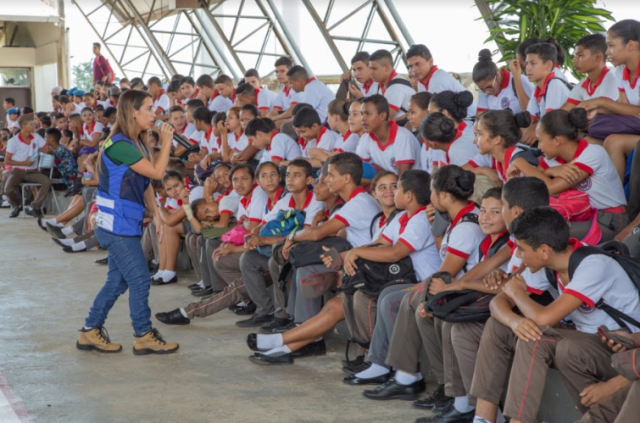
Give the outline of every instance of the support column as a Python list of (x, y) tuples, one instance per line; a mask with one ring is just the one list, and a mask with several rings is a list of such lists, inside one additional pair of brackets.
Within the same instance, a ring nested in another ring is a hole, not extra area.
[(59, 86), (65, 88), (69, 87), (69, 59), (67, 45), (67, 39), (66, 22), (64, 4), (64, 0), (57, 0), (57, 9), (59, 18), (58, 29), (58, 40), (56, 44), (57, 60), (57, 77)]

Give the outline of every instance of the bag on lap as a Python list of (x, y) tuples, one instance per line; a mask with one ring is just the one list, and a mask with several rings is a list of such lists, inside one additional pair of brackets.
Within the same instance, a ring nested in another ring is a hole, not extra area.
[[(283, 237), (300, 228), (304, 227), (305, 213), (300, 211), (294, 210), (282, 211), (281, 209), (278, 213), (275, 219), (265, 224), (261, 229), (258, 236), (265, 237)], [(260, 246), (256, 249), (262, 256), (271, 257), (273, 249), (271, 245), (266, 246)]]

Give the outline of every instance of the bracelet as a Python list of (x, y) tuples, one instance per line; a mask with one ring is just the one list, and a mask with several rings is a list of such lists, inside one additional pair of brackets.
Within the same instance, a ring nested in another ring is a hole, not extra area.
[(191, 206), (188, 204), (186, 204), (182, 206), (183, 210), (184, 210), (187, 217), (190, 220), (194, 218), (193, 212)]

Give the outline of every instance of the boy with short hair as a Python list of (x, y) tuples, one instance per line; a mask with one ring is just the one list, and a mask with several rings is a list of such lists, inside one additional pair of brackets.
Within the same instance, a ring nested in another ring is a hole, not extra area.
[(295, 114), (293, 120), (293, 125), (300, 137), (299, 142), (302, 152), (302, 157), (310, 162), (314, 168), (321, 168), (323, 162), (316, 158), (314, 158), (313, 149), (321, 149), (329, 152), (333, 152), (336, 146), (342, 142), (342, 137), (335, 132), (328, 129), (322, 125), (322, 121), (317, 111), (310, 107), (304, 107)]
[(289, 136), (271, 128), (263, 119), (253, 119), (247, 125), (245, 129), (245, 134), (249, 139), (252, 145), (264, 152), (259, 163), (270, 161), (276, 164), (277, 166), (284, 165), (292, 160), (302, 156), (302, 152), (298, 143)]
[(57, 128), (50, 128), (46, 130), (45, 140), (49, 149), (56, 159), (55, 162), (55, 168), (60, 172), (63, 183), (70, 189), (74, 186), (74, 182), (78, 174), (78, 167), (72, 152), (59, 142), (61, 141), (62, 135), (61, 131)]
[(11, 97), (6, 97), (3, 101), (3, 107), (7, 112), (5, 125), (9, 126), (10, 118), (8, 111), (9, 110), (13, 108), (15, 108), (15, 99)]
[(304, 93), (304, 102), (308, 104), (317, 111), (321, 122), (326, 121), (328, 105), (335, 97), (331, 90), (324, 84), (314, 77), (310, 77), (306, 69), (301, 66), (294, 66), (286, 73), (292, 88), (296, 93)]
[(178, 87), (182, 97), (179, 102), (179, 105), (184, 106), (191, 100), (198, 98), (200, 94), (200, 90), (196, 87), (196, 83), (192, 77), (185, 77), (178, 81)]
[(374, 93), (382, 95), (387, 99), (390, 111), (387, 117), (390, 120), (397, 120), (404, 117), (408, 110), (411, 97), (416, 93), (408, 80), (399, 75), (393, 67), (393, 58), (390, 52), (386, 50), (376, 50), (369, 58), (369, 65), (373, 80), (378, 83), (378, 90)]
[(351, 60), (351, 72), (347, 72), (340, 78), (344, 81), (351, 81), (352, 77), (356, 80), (357, 85), (350, 83), (348, 85), (348, 90), (352, 99), (356, 99), (370, 96), (378, 92), (378, 82), (373, 80), (371, 68), (369, 66), (370, 57), (369, 53), (365, 51), (362, 51), (355, 54)]
[(147, 83), (148, 88), (148, 92), (152, 95), (153, 99), (153, 110), (157, 118), (164, 121), (168, 120), (169, 117), (168, 113), (170, 108), (170, 100), (164, 89), (163, 89), (161, 80), (157, 77), (150, 77)]
[(272, 92), (264, 88), (256, 88), (248, 83), (238, 84), (236, 91), (237, 105), (241, 107), (247, 104), (253, 104), (257, 106), (261, 117), (266, 117), (269, 112), (273, 110), (275, 99), (275, 94)]
[(547, 43), (541, 43), (530, 46), (526, 51), (526, 73), (530, 81), (536, 85), (535, 91), (529, 102), (527, 110), (530, 112), (534, 120), (538, 120), (548, 112), (562, 107), (567, 100), (569, 93), (569, 89), (563, 81), (555, 77), (554, 71), (557, 58), (557, 51), (554, 45)]
[(90, 92), (86, 92), (83, 97), (83, 102), (84, 100), (85, 107), (89, 107), (95, 112), (98, 105), (98, 103), (94, 94), (94, 93)]
[(303, 101), (303, 95), (299, 94), (292, 90), (288, 80), (287, 73), (292, 66), (293, 68), (293, 61), (288, 57), (279, 57), (274, 64), (276, 77), (281, 86), (281, 88), (275, 100), (272, 111), (267, 116), (274, 121), (278, 127), (292, 118), (292, 113), (291, 108), (301, 101)]
[(55, 115), (55, 127), (60, 131), (64, 131), (62, 130), (68, 129), (68, 119), (61, 113), (59, 113)]
[(227, 113), (229, 109), (235, 105), (236, 99), (236, 91), (234, 85), (233, 79), (227, 75), (221, 74), (214, 81), (217, 95), (211, 102), (209, 109), (213, 111)]
[(247, 83), (253, 87), (257, 90), (263, 88), (261, 79), (257, 70), (252, 68), (247, 70), (244, 75), (244, 82)]
[(105, 128), (107, 128), (111, 129), (115, 123), (117, 111), (118, 110), (114, 107), (109, 107), (105, 109), (103, 116), (104, 122), (103, 124)]
[(224, 111), (213, 108), (213, 102), (218, 96), (219, 92), (215, 89), (215, 85), (214, 80), (209, 74), (204, 74), (197, 78), (196, 82), (196, 86), (199, 90), (199, 99), (212, 111), (220, 112), (218, 111)]

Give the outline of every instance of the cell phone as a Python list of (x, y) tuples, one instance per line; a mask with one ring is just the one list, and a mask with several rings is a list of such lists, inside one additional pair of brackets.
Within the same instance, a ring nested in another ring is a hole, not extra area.
[(631, 339), (612, 332), (605, 326), (600, 326), (597, 330), (598, 335), (608, 340), (611, 340), (620, 345), (628, 349), (632, 349), (636, 347), (635, 343)]

